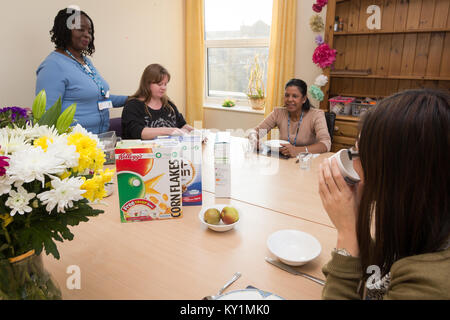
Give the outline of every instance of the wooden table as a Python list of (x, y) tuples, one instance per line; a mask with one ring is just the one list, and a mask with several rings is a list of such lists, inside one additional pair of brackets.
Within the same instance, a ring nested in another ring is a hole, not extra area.
[[(184, 215), (181, 219), (147, 222), (121, 223), (117, 187), (111, 196), (105, 199), (107, 206), (95, 205), (101, 209), (105, 209), (105, 213), (73, 228), (75, 240), (57, 244), (62, 259), (58, 260), (44, 254), (44, 263), (61, 287), (64, 299), (192, 299), (197, 300), (207, 295), (214, 294), (239, 270), (243, 276), (226, 291), (244, 289), (249, 285), (277, 294), (286, 299), (320, 299), (322, 286), (302, 277), (289, 274), (265, 262), (265, 256), (273, 257), (267, 248), (266, 241), (270, 234), (281, 229), (294, 229), (307, 232), (315, 236), (323, 246), (319, 258), (297, 269), (323, 279), (321, 268), (330, 258), (331, 249), (335, 246), (336, 231), (324, 217), (324, 212), (317, 194), (317, 181), (313, 181), (318, 162), (314, 160), (311, 173), (299, 171), (293, 160), (280, 160), (280, 175), (286, 179), (284, 187), (276, 185), (283, 179), (276, 175), (251, 178), (251, 174), (242, 169), (242, 185), (238, 183), (237, 170), (233, 172), (233, 199), (217, 199), (210, 191), (210, 163), (206, 154), (203, 161), (204, 184), (203, 201), (204, 205), (219, 203), (235, 205), (243, 210), (240, 224), (230, 232), (218, 233), (207, 229), (198, 219), (199, 206), (183, 207)], [(66, 271), (73, 265), (79, 267), (81, 272), (81, 289), (68, 289), (65, 282), (72, 275)], [(247, 192), (244, 183), (252, 184), (257, 195)], [(258, 184), (273, 181), (265, 188)], [(303, 177), (309, 183), (297, 183)], [(263, 157), (272, 161), (277, 159)], [(283, 198), (286, 203), (279, 203)]]
[[(332, 153), (324, 153), (313, 159), (310, 170), (301, 170), (294, 158), (286, 159), (261, 155), (254, 153), (246, 156), (243, 150), (243, 145), (247, 140), (243, 138), (232, 137), (231, 142), (231, 198), (275, 211), (298, 217), (310, 221), (333, 227), (332, 223), (322, 205), (318, 190), (318, 178), (319, 166), (323, 159), (332, 155)], [(214, 146), (214, 136), (211, 135), (204, 147), (202, 169), (203, 189), (213, 193), (215, 189), (213, 152)]]

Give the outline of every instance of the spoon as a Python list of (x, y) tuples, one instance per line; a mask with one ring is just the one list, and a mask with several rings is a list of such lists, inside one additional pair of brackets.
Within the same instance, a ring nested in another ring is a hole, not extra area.
[(206, 296), (201, 300), (214, 300), (223, 293), (223, 291), (227, 288), (238, 279), (241, 275), (241, 273), (240, 272), (236, 272), (233, 276), (231, 280), (226, 283), (218, 292), (216, 295), (212, 295)]

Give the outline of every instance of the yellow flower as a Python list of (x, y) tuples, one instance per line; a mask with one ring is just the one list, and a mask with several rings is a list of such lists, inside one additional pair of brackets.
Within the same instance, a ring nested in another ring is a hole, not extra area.
[(51, 144), (53, 141), (53, 139), (46, 136), (42, 136), (34, 141), (33, 144), (35, 147), (39, 147), (39, 146), (45, 151), (47, 151), (49, 141)]
[(14, 220), (13, 217), (12, 217), (7, 213), (3, 214), (0, 214), (0, 219), (3, 220), (2, 224), (5, 228)]
[(105, 156), (102, 150), (97, 147), (97, 142), (86, 135), (79, 133), (74, 133), (68, 136), (68, 144), (76, 146), (76, 150), (80, 155), (79, 159), (79, 163), (78, 167), (73, 168), (73, 172), (83, 172), (88, 169), (95, 171), (101, 169), (105, 161)]
[(115, 172), (115, 170), (106, 169), (105, 171), (99, 170), (95, 173), (91, 179), (86, 179), (80, 189), (87, 191), (83, 195), (85, 198), (91, 201), (100, 200), (104, 198), (107, 194), (105, 188), (105, 183), (110, 182)]
[(62, 181), (63, 180), (71, 176), (71, 172), (67, 170), (63, 172), (59, 177)]

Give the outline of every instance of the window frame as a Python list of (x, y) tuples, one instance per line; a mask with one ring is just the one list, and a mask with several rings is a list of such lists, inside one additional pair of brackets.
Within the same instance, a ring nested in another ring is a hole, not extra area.
[[(209, 85), (208, 78), (209, 74), (208, 65), (208, 49), (213, 48), (267, 48), (269, 51), (270, 45), (270, 35), (266, 38), (226, 39), (222, 39), (206, 40), (206, 27), (205, 25), (204, 35), (205, 33), (204, 48), (204, 55), (205, 59), (204, 64), (204, 84), (205, 82), (204, 91), (204, 104), (213, 105), (222, 105), (223, 101), (228, 97), (216, 97), (208, 95), (209, 89)], [(250, 107), (250, 103), (249, 102), (247, 96), (240, 98), (232, 98), (236, 103), (236, 105)], [(268, 66), (268, 60), (267, 63)]]

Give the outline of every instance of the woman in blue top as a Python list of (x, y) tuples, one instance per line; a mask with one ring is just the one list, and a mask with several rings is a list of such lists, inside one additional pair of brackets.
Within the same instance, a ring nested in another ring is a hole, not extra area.
[(36, 94), (45, 88), (47, 99), (47, 108), (49, 108), (61, 97), (63, 110), (73, 103), (77, 104), (74, 119), (87, 130), (96, 134), (108, 131), (109, 127), (109, 108), (123, 106), (128, 97), (109, 94), (109, 85), (100, 75), (86, 55), (91, 55), (95, 52), (94, 39), (94, 26), (90, 17), (84, 12), (68, 8), (59, 11), (54, 21), (54, 26), (50, 32), (52, 41), (56, 49), (42, 62), (37, 71)]

